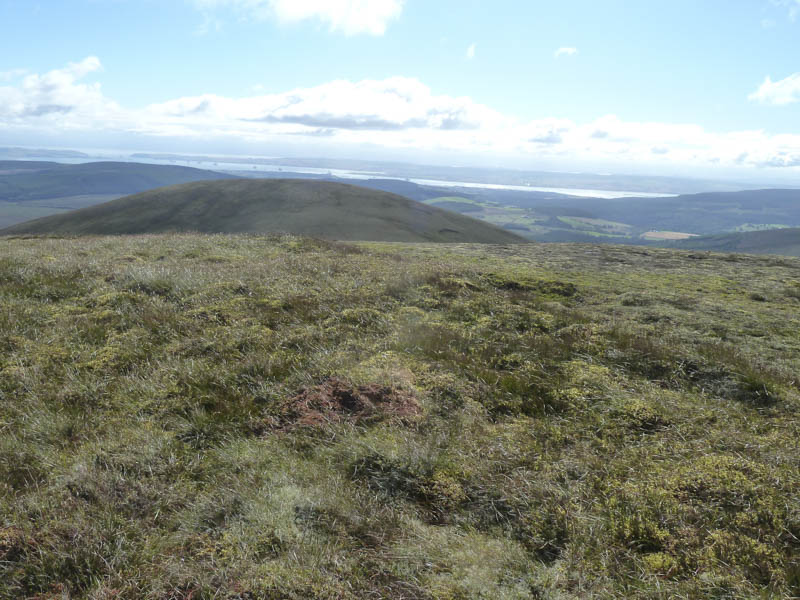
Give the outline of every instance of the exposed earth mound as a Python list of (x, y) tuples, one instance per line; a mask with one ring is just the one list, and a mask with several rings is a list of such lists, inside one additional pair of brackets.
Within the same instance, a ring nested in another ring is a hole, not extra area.
[(340, 379), (333, 377), (327, 379), (318, 385), (304, 388), (285, 405), (283, 414), (275, 420), (279, 428), (292, 428), (300, 426), (322, 426), (332, 423), (368, 424), (390, 419), (402, 421), (421, 415), (421, 408), (413, 394), (405, 390), (376, 384), (364, 385), (355, 387)]

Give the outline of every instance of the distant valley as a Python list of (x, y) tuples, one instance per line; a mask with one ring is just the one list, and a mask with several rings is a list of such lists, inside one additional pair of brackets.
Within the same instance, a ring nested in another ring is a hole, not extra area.
[[(310, 162), (292, 166), (295, 159), (268, 159), (275, 164), (287, 163), (285, 170), (221, 172), (178, 165), (111, 162), (72, 164), (20, 160), (0, 161), (0, 229), (35, 219), (108, 202), (117, 198), (170, 185), (208, 180), (269, 178), (355, 183), (358, 187), (389, 192), (473, 219), (477, 219), (532, 241), (606, 243), (794, 255), (800, 254), (800, 189), (757, 189), (709, 192), (661, 197), (593, 198), (554, 192), (483, 187), (424, 185), (396, 177), (343, 178), (327, 173), (323, 167), (386, 168), (387, 163), (374, 164), (362, 161), (324, 161), (313, 169)], [(392, 173), (406, 173), (425, 177), (458, 176), (467, 181), (482, 174), (488, 180), (494, 181), (507, 171), (467, 172), (457, 169), (409, 170), (408, 165), (396, 165)], [(580, 176), (584, 185), (645, 185), (644, 179), (618, 180)], [(383, 239), (386, 229), (380, 226), (377, 231), (359, 230), (364, 239)], [(535, 183), (565, 184), (561, 173), (556, 178), (538, 178)], [(652, 190), (678, 189), (686, 183), (657, 184)], [(168, 160), (168, 156), (142, 154), (142, 160)], [(322, 237), (337, 237), (335, 232), (321, 231)], [(522, 182), (518, 176), (504, 181)], [(315, 172), (292, 172), (292, 168)], [(207, 157), (207, 164), (217, 157)], [(713, 182), (698, 185), (713, 186)]]
[[(651, 245), (699, 249), (724, 249), (741, 247), (743, 252), (797, 254), (800, 241), (800, 190), (786, 189), (755, 190), (684, 195), (668, 198), (627, 198), (611, 199), (541, 196), (530, 193), (492, 192), (459, 189), (446, 196), (426, 198), (425, 202), (483, 219), (516, 232), (532, 240), (544, 242), (576, 242)], [(714, 236), (714, 242), (705, 236)]]

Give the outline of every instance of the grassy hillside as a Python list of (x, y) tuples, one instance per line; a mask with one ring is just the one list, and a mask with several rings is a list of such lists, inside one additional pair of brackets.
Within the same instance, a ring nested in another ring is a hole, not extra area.
[(0, 239), (0, 597), (121, 599), (384, 598), (787, 598), (800, 596), (800, 420), (800, 260), (588, 245), (345, 245), (293, 237), (164, 235), (62, 239)]
[(322, 181), (269, 179), (201, 182), (158, 189), (69, 213), (41, 219), (6, 229), (0, 233), (73, 234), (127, 234), (184, 231), (239, 233), (287, 232), (331, 239), (349, 240), (505, 243), (524, 241), (520, 237), (494, 226), (455, 213), (424, 205), (394, 194), (343, 184)]
[(738, 252), (760, 254), (778, 254), (792, 256), (800, 256), (800, 228), (782, 228), (768, 230), (705, 236), (685, 240), (675, 243), (676, 247), (715, 251), (718, 252)]

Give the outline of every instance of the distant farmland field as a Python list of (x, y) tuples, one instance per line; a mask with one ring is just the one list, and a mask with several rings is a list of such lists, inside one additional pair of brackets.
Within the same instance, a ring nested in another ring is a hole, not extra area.
[(668, 231), (650, 231), (652, 232), (647, 232), (641, 235), (641, 238), (655, 240), (682, 240), (698, 236), (696, 234)]

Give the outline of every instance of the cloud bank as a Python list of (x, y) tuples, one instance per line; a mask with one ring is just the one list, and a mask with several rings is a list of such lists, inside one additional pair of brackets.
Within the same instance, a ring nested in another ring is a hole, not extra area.
[(396, 150), (481, 154), (487, 157), (512, 156), (523, 158), (612, 162), (619, 165), (706, 166), (800, 168), (800, 135), (769, 134), (761, 130), (737, 131), (724, 133), (710, 132), (694, 124), (625, 121), (611, 114), (582, 124), (568, 119), (544, 118), (524, 122), (467, 98), (435, 94), (428, 86), (414, 78), (399, 77), (358, 81), (338, 80), (273, 94), (257, 94), (236, 98), (210, 94), (179, 98), (138, 109), (125, 108), (104, 94), (98, 82), (86, 82), (101, 73), (101, 62), (94, 56), (43, 74), (17, 73), (0, 85), (0, 133), (23, 135), (33, 132), (40, 136), (80, 132), (100, 132), (115, 136), (122, 148), (128, 139), (151, 139), (169, 143), (188, 140), (200, 143), (270, 143), (291, 140), (312, 144), (322, 136), (343, 149), (368, 144)]
[(281, 23), (292, 23), (309, 20), (320, 21), (329, 27), (330, 31), (351, 35), (361, 34), (384, 35), (389, 22), (399, 17), (402, 11), (404, 0), (193, 0), (194, 4), (208, 15), (212, 11), (223, 8), (232, 8), (245, 18), (266, 19), (274, 19)]
[(795, 73), (785, 78), (774, 82), (767, 76), (764, 81), (758, 89), (747, 97), (751, 100), (770, 105), (785, 105), (797, 102), (800, 102), (800, 73)]
[(102, 68), (98, 57), (90, 56), (77, 63), (70, 63), (65, 67), (42, 74), (26, 74), (21, 70), (7, 72), (7, 79), (12, 85), (0, 86), (0, 130), (17, 126), (51, 127), (68, 129), (90, 127), (95, 123), (113, 123), (120, 110), (118, 105), (103, 95), (99, 83), (85, 84), (78, 81)]

